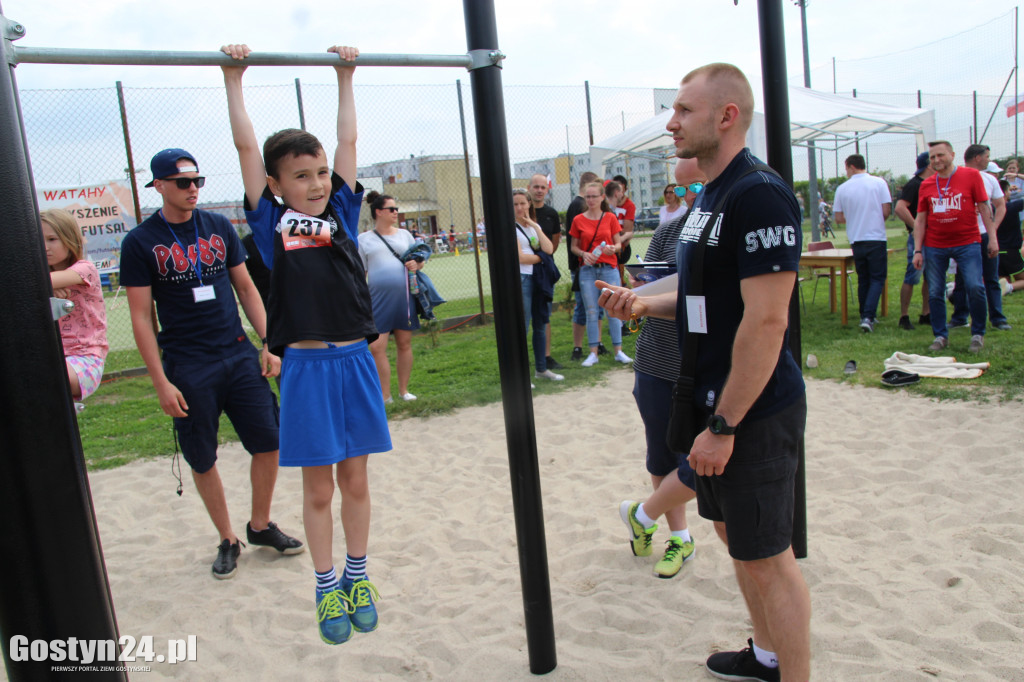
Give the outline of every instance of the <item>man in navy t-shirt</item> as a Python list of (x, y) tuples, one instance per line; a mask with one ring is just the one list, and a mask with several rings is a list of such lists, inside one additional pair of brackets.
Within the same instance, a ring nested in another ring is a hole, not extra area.
[[(711, 673), (727, 679), (802, 680), (810, 679), (810, 596), (791, 548), (796, 470), (807, 411), (802, 373), (788, 350), (788, 312), (801, 250), (800, 209), (791, 188), (774, 173), (748, 170), (758, 162), (743, 145), (753, 114), (753, 95), (745, 75), (730, 64), (711, 64), (692, 71), (682, 81), (667, 128), (673, 136), (679, 158), (695, 158), (709, 180), (686, 219), (677, 249), (679, 291), (644, 297), (618, 286), (601, 295), (601, 305), (619, 319), (648, 316), (675, 319), (682, 346), (697, 338), (694, 415), (707, 426), (694, 440), (687, 458), (695, 473), (699, 514), (713, 521), (732, 558), (754, 628), (748, 649), (711, 655), (706, 664)], [(669, 475), (645, 503), (623, 502), (619, 511), (629, 530), (633, 554), (645, 555), (658, 517), (676, 505), (686, 489), (680, 479)], [(721, 213), (712, 225), (703, 259), (703, 295), (687, 295), (694, 248), (724, 196)]]
[[(126, 288), (135, 339), (164, 412), (172, 417), (183, 456), (192, 468), (196, 486), (221, 539), (212, 569), (215, 578), (224, 579), (234, 576), (241, 545), (232, 529), (224, 491), (216, 465), (218, 424), (222, 412), (227, 414), (247, 451), (251, 453), (252, 511), (246, 534), (250, 544), (271, 547), (287, 555), (303, 552), (303, 543), (282, 533), (270, 519), (270, 505), (278, 468), (278, 407), (265, 377), (277, 375), (281, 362), (266, 349), (266, 316), (263, 302), (245, 267), (245, 251), (231, 223), (224, 216), (196, 209), (199, 189), (206, 183), (193, 156), (182, 149), (165, 149), (153, 157), (151, 164), (154, 180), (147, 184), (162, 195), (162, 208), (127, 234), (122, 243), (120, 282)], [(241, 327), (235, 292), (254, 330), (264, 341), (259, 355)], [(155, 301), (161, 330), (157, 336), (150, 312)]]

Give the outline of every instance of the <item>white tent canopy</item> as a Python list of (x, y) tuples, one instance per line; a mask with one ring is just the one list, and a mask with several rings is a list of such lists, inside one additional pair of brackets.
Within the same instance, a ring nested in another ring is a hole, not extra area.
[[(913, 134), (919, 151), (925, 149), (926, 141), (935, 137), (934, 110), (896, 107), (790, 85), (789, 93), (792, 145), (804, 146), (813, 141), (818, 149), (833, 150), (881, 133)], [(591, 166), (597, 169), (623, 155), (642, 156), (663, 160), (671, 157), (673, 152), (671, 138), (665, 127), (672, 114), (672, 110), (666, 110), (646, 121), (594, 145), (590, 151)], [(755, 106), (754, 120), (747, 136), (747, 144), (756, 156), (766, 158), (766, 146), (763, 107)]]

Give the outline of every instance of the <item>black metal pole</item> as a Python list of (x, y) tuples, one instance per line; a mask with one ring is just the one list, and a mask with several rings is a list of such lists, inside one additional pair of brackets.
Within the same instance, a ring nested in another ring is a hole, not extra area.
[(134, 163), (124, 96), (123, 89), (121, 81), (116, 81), (116, 85), (123, 136), (125, 144), (128, 173), (133, 200), (133, 205), (135, 212), (135, 221), (137, 225), (142, 222), (142, 217), (136, 177), (136, 171)]
[[(511, 190), (511, 172), (504, 109), (500, 65), (492, 64), (470, 70), (488, 248), (498, 356), (521, 578), (530, 669), (533, 674), (547, 674), (557, 666), (534, 417), (530, 387), (531, 365), (528, 358), (518, 263)], [(468, 50), (498, 51), (496, 20), (493, 0), (463, 0)]]
[(590, 147), (594, 145), (594, 140), (591, 103), (589, 81), (585, 81), (585, 97), (587, 113), (587, 117), (589, 140)]
[(300, 78), (296, 77), (295, 79), (295, 84), (299, 121), (299, 128), (304, 131), (306, 130), (302, 92)]
[[(49, 301), (52, 292), (43, 246), (13, 67), (9, 66), (10, 42), (24, 32), (21, 26), (7, 21), (0, 12), (0, 135), (0, 205), (4, 205), (4, 225), (0, 232), (0, 266), (9, 282), (18, 282), (0, 297), (0, 359), (0, 479), (0, 518), (5, 519), (7, 553), (0, 565), (0, 631), (7, 675), (10, 680), (49, 680), (62, 677), (51, 669), (53, 661), (23, 661), (22, 636), (26, 641), (119, 640), (95, 522), (82, 451), (60, 340), (53, 322)], [(126, 674), (112, 670), (94, 673), (98, 680), (124, 680)]]
[(483, 290), (480, 262), (480, 246), (476, 231), (475, 204), (473, 192), (470, 162), (461, 83), (461, 79), (457, 79), (456, 83), (462, 139), (464, 152), (464, 160), (470, 216), (470, 242), (473, 246), (478, 291), (480, 323), (484, 323), (486, 311), (485, 300)]
[[(817, 181), (818, 177), (817, 168), (817, 160), (815, 152), (815, 143), (812, 139), (807, 145), (809, 182), (808, 189), (808, 203), (807, 210), (811, 223), (811, 242), (820, 240), (819, 226), (818, 193)], [(802, 47), (804, 76), (804, 86), (809, 89), (811, 88), (806, 10), (807, 0), (799, 0), (801, 15)]]
[[(768, 163), (792, 186), (793, 173), (790, 129), (790, 119), (785, 51), (784, 29), (781, 0), (758, 0), (759, 29), (762, 61), (762, 74)], [(807, 553), (806, 487), (804, 442), (801, 438), (799, 449), (799, 462), (796, 478), (793, 541), (794, 554), (799, 558), (805, 558)], [(795, 286), (790, 303), (790, 350), (798, 365), (802, 366), (801, 330), (799, 298), (799, 293)]]

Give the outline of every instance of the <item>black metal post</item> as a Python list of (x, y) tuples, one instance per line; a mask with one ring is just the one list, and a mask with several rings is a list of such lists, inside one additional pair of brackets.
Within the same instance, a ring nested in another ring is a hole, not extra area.
[[(808, 192), (808, 203), (807, 210), (811, 223), (811, 241), (819, 241), (820, 235), (817, 179), (818, 181), (817, 162), (815, 151), (815, 143), (812, 139), (808, 144), (808, 173), (809, 177)], [(801, 12), (802, 47), (804, 76), (804, 86), (809, 89), (811, 88), (806, 10), (807, 0), (798, 0)]]
[(972, 95), (973, 128), (974, 134), (972, 142), (976, 144), (978, 141), (978, 127), (977, 104), (977, 92), (975, 89), (972, 93)]
[(486, 311), (480, 263), (480, 246), (476, 231), (475, 204), (473, 192), (470, 161), (461, 84), (461, 79), (456, 80), (462, 139), (464, 152), (464, 160), (470, 216), (470, 242), (473, 246), (478, 291), (480, 322), (484, 322)]
[[(762, 60), (762, 74), (768, 162), (791, 186), (793, 177), (790, 128), (790, 121), (783, 18), (781, 0), (758, 0), (759, 29)], [(793, 551), (798, 558), (806, 558), (807, 552), (805, 453), (803, 440), (801, 440), (795, 490), (795, 503), (793, 541)], [(790, 350), (798, 364), (802, 367), (801, 329), (799, 298), (799, 292), (795, 287), (790, 302)]]
[(594, 140), (591, 103), (589, 81), (585, 81), (585, 98), (586, 104), (589, 139), (590, 146), (594, 146)]
[(295, 84), (299, 121), (299, 128), (304, 131), (306, 130), (302, 92), (300, 78), (296, 77), (295, 79)]
[[(534, 417), (530, 384), (532, 369), (527, 355), (511, 191), (511, 173), (503, 99), (500, 64), (491, 64), (470, 70), (487, 237), (498, 356), (521, 578), (530, 669), (533, 674), (547, 674), (557, 665)], [(463, 0), (468, 50), (498, 52), (496, 21), (493, 0)]]
[[(0, 147), (0, 202), (4, 207), (4, 229), (0, 230), (0, 268), (17, 287), (9, 287), (0, 300), (0, 366), (0, 415), (0, 518), (5, 519), (7, 555), (0, 567), (0, 629), (7, 676), (12, 680), (50, 680), (56, 678), (51, 661), (24, 661), (21, 640), (119, 640), (88, 485), (83, 456), (60, 340), (53, 322), (49, 299), (52, 293), (41, 236), (31, 172), (10, 52), (11, 42), (25, 32), (22, 26), (7, 21), (0, 10)], [(99, 680), (124, 680), (126, 675), (112, 670), (93, 674)]]
[(134, 163), (129, 131), (125, 100), (121, 81), (116, 81), (116, 85), (123, 136), (125, 144), (128, 173), (133, 200), (133, 205), (135, 212), (135, 220), (137, 225), (142, 222), (142, 217), (136, 177), (136, 171)]

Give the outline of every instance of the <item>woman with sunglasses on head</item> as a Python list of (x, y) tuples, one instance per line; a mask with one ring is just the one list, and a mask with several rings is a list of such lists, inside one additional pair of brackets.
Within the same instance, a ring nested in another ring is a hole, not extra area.
[[(696, 496), (694, 474), (686, 459), (669, 450), (666, 439), (674, 385), (678, 379), (681, 360), (677, 330), (674, 321), (649, 317), (645, 321), (637, 339), (634, 364), (635, 380), (633, 393), (645, 427), (646, 441), (646, 467), (651, 477), (653, 489), (657, 490), (663, 478), (678, 468), (680, 476), (691, 493), (690, 500)], [(693, 555), (694, 545), (688, 529), (684, 502), (665, 514), (671, 533), (664, 556), (655, 564), (654, 573), (658, 578), (673, 578)], [(661, 223), (651, 238), (646, 255), (647, 262), (667, 262), (674, 270), (677, 243), (686, 220), (682, 211), (677, 218)], [(680, 185), (669, 185), (676, 196), (682, 189), (683, 209), (691, 208), (707, 177), (697, 166), (696, 159), (680, 159), (676, 165), (675, 176)]]
[(554, 250), (553, 244), (536, 221), (535, 209), (527, 189), (518, 188), (513, 190), (513, 204), (516, 226), (516, 234), (519, 251), (519, 262), (525, 323), (528, 334), (532, 318), (533, 326), (532, 341), (535, 366), (535, 377), (559, 381), (564, 379), (563, 375), (557, 374), (547, 368), (546, 355), (546, 326), (548, 322), (550, 299), (544, 298), (541, 288), (535, 285), (534, 269), (540, 266), (542, 260), (539, 252), (551, 255)]
[[(579, 288), (586, 312), (586, 326), (590, 353), (582, 363), (583, 367), (590, 367), (598, 362), (598, 348), (600, 341), (600, 332), (598, 321), (600, 291), (594, 286), (597, 279), (618, 286), (621, 282), (616, 255), (621, 251), (621, 225), (612, 213), (606, 200), (604, 188), (600, 182), (593, 182), (584, 186), (583, 193), (586, 210), (574, 218), (569, 233), (571, 238), (570, 249), (579, 259), (580, 266), (578, 270)], [(609, 316), (608, 325), (616, 361), (627, 364), (633, 361), (621, 349), (622, 321)]]
[(682, 200), (686, 193), (686, 187), (680, 187), (674, 183), (669, 183), (664, 190), (664, 198), (665, 204), (659, 210), (659, 227), (677, 218), (684, 216), (688, 209), (688, 205)]
[(398, 226), (398, 207), (393, 197), (370, 190), (366, 197), (374, 224), (373, 230), (361, 233), (358, 238), (358, 249), (366, 271), (374, 321), (379, 337), (369, 346), (378, 370), (384, 403), (394, 402), (391, 395), (391, 367), (387, 355), (388, 336), (394, 334), (397, 350), (397, 367), (399, 396), (406, 401), (416, 400), (416, 396), (409, 392), (408, 388), (413, 362), (411, 343), (412, 331), (419, 328), (414, 296), (410, 289), (410, 274), (421, 268), (423, 263), (412, 260), (403, 263), (401, 257), (416, 241), (410, 232)]

